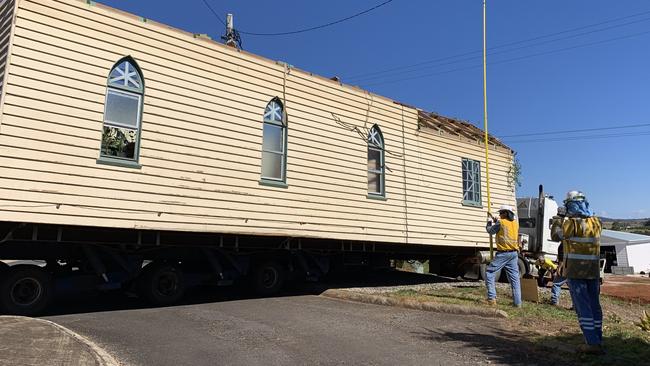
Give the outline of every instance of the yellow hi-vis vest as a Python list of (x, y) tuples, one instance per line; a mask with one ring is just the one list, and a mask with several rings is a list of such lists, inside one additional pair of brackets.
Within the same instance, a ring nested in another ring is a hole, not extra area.
[(505, 219), (500, 219), (500, 227), (498, 232), (496, 235), (496, 245), (498, 251), (503, 251), (518, 250), (519, 248), (518, 237), (519, 225), (517, 221), (512, 221)]
[(562, 224), (562, 228), (564, 244), (564, 274), (567, 278), (582, 279), (598, 279), (600, 276), (600, 239), (602, 228), (600, 220), (596, 216), (587, 218), (567, 218)]

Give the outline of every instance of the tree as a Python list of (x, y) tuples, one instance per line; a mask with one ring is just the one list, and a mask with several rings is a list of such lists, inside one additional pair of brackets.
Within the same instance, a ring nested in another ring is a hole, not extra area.
[(650, 227), (650, 220), (648, 220), (644, 222), (643, 226), (648, 227)]
[(517, 156), (517, 154), (515, 151), (511, 164), (507, 173), (507, 183), (509, 188), (514, 192), (516, 187), (521, 187), (521, 179), (522, 181), (521, 173), (522, 169), (521, 164)]
[(624, 230), (625, 229), (625, 225), (622, 223), (618, 221), (615, 221), (612, 223), (611, 230), (620, 231)]

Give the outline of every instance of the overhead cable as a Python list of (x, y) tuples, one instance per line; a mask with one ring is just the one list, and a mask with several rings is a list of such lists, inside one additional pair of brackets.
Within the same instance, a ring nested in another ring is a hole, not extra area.
[[(570, 29), (561, 31), (503, 44), (488, 48), (489, 51), (538, 40), (590, 28), (648, 14), (650, 14), (650, 10), (643, 12), (621, 17), (615, 18)], [(409, 69), (424, 65), (458, 58), (483, 52), (480, 50), (475, 50), (458, 54), (425, 61), (409, 65), (395, 67), (378, 71), (344, 77), (346, 80), (363, 79), (367, 76), (390, 73), (390, 72), (397, 71), (404, 69)], [(581, 34), (558, 39), (561, 40), (587, 34), (593, 33), (636, 23), (650, 19), (650, 18), (638, 20), (597, 30), (580, 33)], [(546, 41), (538, 44), (548, 43), (552, 41)]]
[[(259, 32), (251, 32), (239, 30), (240, 34), (255, 36), (280, 36), (289, 35), (307, 32), (328, 27), (333, 25), (338, 24), (370, 12), (392, 2), (394, 0), (387, 0), (371, 8), (362, 11), (344, 18), (340, 19), (324, 24), (307, 28), (292, 31), (280, 32), (263, 33)], [(225, 27), (225, 24), (221, 18), (217, 14), (207, 2), (206, 0), (203, 0), (204, 3), (221, 22)]]
[[(487, 56), (492, 56), (494, 55), (508, 53), (528, 48), (532, 48), (546, 44), (557, 42), (599, 32), (600, 32), (641, 22), (650, 21), (650, 17), (649, 17), (622, 24), (575, 34), (563, 37), (551, 39), (522, 46), (494, 52), (489, 52)], [(408, 74), (423, 70), (434, 68), (440, 68), (441, 66), (458, 64), (467, 61), (477, 60), (482, 58), (481, 54), (476, 56), (468, 57), (460, 59), (456, 59), (448, 62), (435, 64), (429, 66), (425, 66), (408, 70), (394, 72), (389, 75), (379, 75), (360, 78), (354, 78), (349, 82), (356, 83), (363, 83), (363, 81), (383, 78), (405, 74)]]
[[(512, 62), (539, 56), (557, 53), (604, 43), (616, 41), (644, 35), (650, 33), (650, 31), (643, 31), (645, 32), (640, 32), (593, 42), (585, 43), (553, 50), (535, 53), (518, 57), (511, 58), (488, 63), (488, 65), (494, 65)], [(453, 72), (475, 69), (483, 66), (479, 64), (471, 66), (453, 69), (440, 72), (417, 75), (416, 76), (403, 78), (368, 84), (361, 84), (367, 87), (400, 82), (410, 80), (423, 78), (436, 75), (445, 74)]]
[(217, 19), (221, 22), (224, 27), (226, 27), (226, 23), (225, 22), (211, 6), (206, 0), (202, 0), (205, 5)]
[(606, 130), (623, 129), (645, 127), (650, 126), (650, 123), (646, 123), (644, 124), (640, 124), (626, 125), (606, 127), (593, 128), (583, 129), (567, 130), (557, 131), (552, 131), (529, 133), (508, 135), (497, 136), (501, 139), (515, 137), (533, 136), (548, 135), (575, 133)]
[(630, 133), (606, 134), (594, 135), (574, 136), (554, 137), (548, 138), (534, 139), (530, 139), (510, 141), (506, 142), (509, 144), (525, 143), (544, 142), (554, 142), (569, 141), (584, 140), (601, 139), (605, 139), (625, 137), (629, 137), (646, 136), (650, 135), (650, 131), (644, 131), (640, 132)]

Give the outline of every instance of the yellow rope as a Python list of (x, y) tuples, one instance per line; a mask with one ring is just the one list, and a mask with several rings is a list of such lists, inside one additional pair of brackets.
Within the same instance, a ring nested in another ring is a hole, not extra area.
[[(486, 84), (487, 80), (486, 73), (487, 73), (486, 66), (486, 0), (483, 0), (483, 85), (484, 107), (484, 135), (486, 166), (485, 165), (486, 171), (487, 199), (487, 214), (490, 218), (491, 202), (490, 187), (489, 164), (488, 126), (487, 105), (487, 89)], [(493, 236), (490, 234), (490, 260), (493, 260)]]

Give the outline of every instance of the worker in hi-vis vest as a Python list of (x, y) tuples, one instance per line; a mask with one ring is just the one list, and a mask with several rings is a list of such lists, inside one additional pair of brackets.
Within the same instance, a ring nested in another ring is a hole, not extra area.
[(569, 191), (564, 202), (566, 213), (566, 218), (554, 218), (551, 227), (552, 240), (561, 241), (563, 245), (564, 253), (563, 261), (560, 267), (561, 275), (567, 278), (570, 292), (573, 303), (586, 344), (580, 346), (578, 352), (600, 354), (604, 352), (602, 346), (602, 311), (600, 303), (600, 239), (602, 228), (600, 220), (592, 212), (584, 194), (578, 191)]
[(496, 278), (496, 273), (505, 268), (507, 276), (512, 288), (513, 302), (514, 306), (521, 307), (521, 296), (520, 281), (518, 264), (519, 244), (518, 238), (519, 226), (518, 222), (515, 218), (515, 213), (513, 207), (506, 205), (502, 205), (499, 210), (499, 219), (493, 220), (489, 219), (487, 223), (486, 229), (489, 234), (496, 235), (496, 253), (487, 268), (486, 273), (487, 303), (492, 306), (496, 305), (496, 289), (495, 284)]

